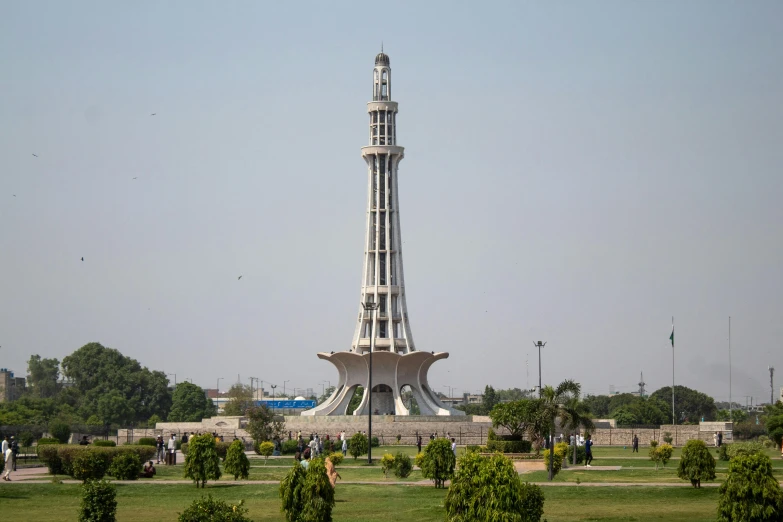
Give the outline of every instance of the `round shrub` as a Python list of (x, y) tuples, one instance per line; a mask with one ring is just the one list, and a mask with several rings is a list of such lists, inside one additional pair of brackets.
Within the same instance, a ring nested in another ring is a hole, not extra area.
[(244, 501), (240, 501), (238, 504), (234, 505), (229, 504), (221, 500), (213, 499), (211, 494), (206, 497), (202, 497), (193, 501), (178, 517), (178, 522), (251, 522), (251, 519), (247, 517), (248, 510), (244, 506)]
[(282, 447), (281, 451), (283, 455), (295, 454), (298, 449), (298, 444), (296, 440), (287, 440), (282, 443)]
[[(552, 467), (553, 475), (557, 475), (562, 468), (563, 461), (568, 451), (568, 443), (562, 442), (555, 444), (553, 451)], [(547, 470), (549, 469), (550, 451), (544, 451), (544, 460)]]
[(367, 454), (368, 450), (368, 444), (367, 437), (361, 433), (357, 433), (352, 436), (348, 442), (348, 452), (356, 459), (362, 455)]
[(454, 453), (452, 452), (450, 442), (444, 438), (439, 438), (430, 442), (419, 455), (416, 460), (421, 469), (423, 477), (434, 480), (436, 487), (444, 487), (445, 481), (453, 477), (456, 460)]
[(340, 452), (332, 452), (328, 457), (334, 466), (338, 466), (342, 463), (344, 459), (344, 455)]
[(445, 500), (446, 520), (451, 521), (496, 520), (514, 520), (528, 522), (539, 522), (543, 514), (544, 498), (542, 491), (538, 486), (522, 483), (510, 459), (498, 454), (488, 458), (472, 451), (461, 456), (459, 469), (452, 482)]
[(156, 438), (152, 437), (144, 437), (139, 439), (140, 440), (136, 443), (139, 445), (156, 447), (157, 443)]
[(49, 423), (48, 428), (49, 433), (62, 444), (67, 444), (72, 434), (71, 430), (70, 425), (62, 421), (54, 420)]
[(783, 493), (777, 479), (773, 474), (771, 460), (765, 455), (757, 453), (753, 454), (741, 454), (731, 460), (726, 481), (719, 488), (718, 520), (727, 522), (732, 521), (772, 522), (781, 520), (783, 512)]
[(380, 443), (378, 437), (374, 436), (372, 438), (372, 446), (373, 448), (378, 447), (380, 447)]
[(388, 478), (388, 473), (394, 469), (395, 459), (393, 455), (389, 453), (385, 453), (380, 460), (381, 468), (383, 473), (386, 478)]
[(76, 479), (85, 481), (90, 480), (101, 480), (105, 476), (109, 466), (109, 459), (107, 454), (91, 451), (81, 451), (71, 459), (70, 466), (71, 470), (70, 474)]
[(394, 458), (394, 473), (397, 478), (407, 478), (410, 474), (412, 472), (413, 466), (412, 462), (409, 456), (398, 451)]
[(260, 443), (255, 443), (254, 448), (255, 452), (259, 455), (264, 456), (265, 460), (265, 466), (268, 459), (268, 457), (272, 455), (274, 451), (274, 443), (268, 441)]
[(116, 487), (104, 480), (87, 480), (82, 486), (82, 496), (79, 514), (78, 522), (114, 522), (116, 518), (117, 501), (116, 500)]
[(99, 447), (115, 447), (116, 445), (115, 441), (107, 440), (95, 440), (93, 443), (94, 446)]
[(689, 440), (683, 448), (678, 470), (678, 477), (682, 479), (689, 480), (694, 487), (699, 488), (702, 480), (714, 480), (716, 476), (715, 473), (715, 460), (704, 442), (700, 440)]
[(142, 469), (142, 463), (138, 455), (133, 453), (123, 453), (114, 457), (109, 467), (108, 474), (114, 477), (118, 480), (137, 480)]

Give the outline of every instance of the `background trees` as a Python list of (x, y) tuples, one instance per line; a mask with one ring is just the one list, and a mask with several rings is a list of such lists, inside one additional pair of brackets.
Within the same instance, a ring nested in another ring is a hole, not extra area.
[(167, 419), (171, 422), (196, 422), (215, 415), (216, 410), (211, 400), (205, 396), (204, 391), (199, 387), (187, 382), (178, 383), (173, 395), (173, 403)]
[(252, 388), (248, 385), (237, 383), (232, 385), (227, 393), (229, 400), (224, 407), (223, 414), (229, 416), (243, 416), (248, 409), (254, 405)]
[[(717, 413), (717, 409), (713, 398), (702, 393), (684, 386), (677, 385), (675, 388), (675, 402), (676, 412), (678, 416), (678, 422), (698, 423), (703, 419), (707, 421), (715, 420)], [(672, 393), (671, 388), (667, 386), (656, 391), (649, 397), (652, 399), (657, 399), (671, 406)]]
[(28, 379), (29, 393), (33, 396), (39, 398), (50, 398), (55, 396), (58, 390), (58, 382), (60, 374), (60, 363), (58, 359), (41, 358), (41, 356), (36, 354), (31, 356), (28, 362)]

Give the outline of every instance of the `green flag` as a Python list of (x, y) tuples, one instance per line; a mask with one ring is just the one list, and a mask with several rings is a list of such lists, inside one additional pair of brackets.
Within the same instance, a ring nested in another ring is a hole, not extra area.
[(672, 324), (672, 331), (670, 336), (670, 340), (673, 348), (674, 346), (674, 327)]

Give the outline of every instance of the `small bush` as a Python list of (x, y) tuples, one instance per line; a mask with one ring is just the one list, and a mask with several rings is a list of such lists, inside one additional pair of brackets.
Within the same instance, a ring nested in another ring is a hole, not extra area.
[(729, 447), (733, 444), (728, 443), (721, 445), (718, 449), (718, 458), (722, 461), (729, 461), (730, 457), (728, 453), (728, 451)]
[(117, 503), (116, 498), (116, 487), (104, 480), (87, 480), (82, 486), (82, 496), (79, 514), (79, 522), (114, 522), (116, 518)]
[(58, 439), (51, 437), (45, 437), (38, 439), (38, 441), (37, 442), (38, 446), (45, 445), (57, 444), (61, 444), (61, 443)]
[(109, 475), (113, 476), (118, 480), (137, 480), (142, 469), (142, 463), (138, 455), (133, 453), (124, 453), (114, 457), (108, 470)]
[(543, 514), (544, 498), (542, 491), (538, 486), (522, 483), (510, 459), (501, 455), (494, 455), (488, 458), (471, 451), (461, 456), (459, 469), (450, 487), (445, 500), (446, 518), (447, 522), (496, 520), (526, 522), (539, 522)]
[(284, 455), (295, 454), (298, 449), (298, 444), (296, 440), (287, 440), (282, 443), (281, 453)]
[(756, 453), (750, 454), (741, 454), (730, 460), (727, 479), (720, 487), (718, 510), (718, 521), (735, 521), (771, 522), (780, 520), (783, 513), (783, 491), (773, 473), (771, 460), (765, 455)]
[(285, 514), (286, 520), (290, 522), (331, 522), (334, 503), (334, 489), (329, 481), (323, 459), (312, 459), (307, 471), (296, 461), (291, 470), (281, 482), (279, 492), (282, 503), (281, 509)]
[(225, 472), (233, 476), (236, 481), (238, 478), (247, 479), (249, 476), (250, 464), (249, 460), (244, 451), (244, 444), (239, 440), (235, 440), (229, 447), (225, 461), (224, 468)]
[(235, 505), (229, 504), (221, 500), (215, 499), (210, 494), (206, 497), (202, 497), (193, 501), (178, 518), (178, 522), (251, 522), (251, 519), (247, 517), (248, 510), (244, 505), (244, 500)]
[(70, 466), (71, 470), (70, 475), (79, 480), (87, 481), (88, 480), (100, 480), (104, 478), (110, 466), (110, 460), (107, 454), (100, 452), (84, 451), (76, 455), (71, 461)]
[(107, 440), (95, 440), (93, 443), (94, 446), (99, 447), (116, 447), (116, 445), (115, 441)]
[(264, 456), (265, 460), (265, 466), (268, 459), (268, 457), (272, 455), (274, 451), (274, 442), (266, 441), (259, 444), (257, 443), (254, 444), (254, 447), (257, 454)]
[(156, 447), (157, 443), (156, 438), (152, 437), (144, 437), (139, 439), (137, 443), (137, 445), (145, 446), (149, 446)]
[(406, 478), (412, 473), (413, 465), (409, 456), (399, 451), (394, 457), (394, 473), (397, 478)]
[(436, 488), (444, 487), (445, 481), (453, 477), (456, 460), (454, 453), (452, 452), (450, 442), (446, 439), (441, 438), (431, 441), (425, 448), (421, 454), (421, 458), (417, 455), (416, 462), (420, 466), (423, 477), (434, 480)]
[(661, 464), (665, 467), (666, 463), (670, 460), (673, 453), (673, 447), (667, 443), (650, 447), (649, 453), (650, 459), (656, 463), (656, 469), (658, 469), (658, 465)]
[[(576, 446), (576, 464), (580, 464), (584, 462), (586, 457), (586, 448), (583, 446)], [(567, 455), (567, 462), (570, 464), (574, 462), (573, 459), (574, 446), (569, 445)]]
[(339, 465), (343, 462), (344, 458), (343, 454), (340, 452), (332, 452), (328, 457), (334, 466), (338, 466)]
[[(555, 444), (552, 453), (553, 456), (552, 461), (552, 468), (553, 476), (558, 474), (562, 467), (563, 462), (568, 452), (568, 444), (564, 442)], [(547, 470), (549, 470), (550, 451), (546, 450), (544, 453), (544, 460)]]
[(209, 479), (218, 480), (222, 474), (219, 464), (220, 462), (214, 439), (210, 434), (192, 437), (187, 445), (189, 446), (189, 451), (185, 458), (184, 471), (184, 476), (193, 480), (197, 487), (203, 488)]
[(673, 438), (670, 432), (664, 432), (664, 434), (663, 439), (665, 443), (671, 445), (672, 441), (673, 443)]
[(49, 433), (62, 444), (67, 444), (72, 434), (71, 430), (70, 425), (62, 421), (54, 420), (49, 423), (48, 428)]
[(385, 453), (380, 461), (382, 470), (386, 478), (388, 478), (388, 473), (394, 470), (395, 459), (393, 455), (389, 453)]
[(704, 442), (700, 440), (689, 440), (683, 448), (678, 470), (678, 477), (682, 479), (689, 480), (694, 487), (699, 488), (702, 480), (715, 480), (715, 460)]
[[(151, 459), (155, 453), (155, 448), (147, 446), (126, 445), (119, 447), (103, 447), (55, 444), (57, 445), (45, 445), (37, 447), (39, 459), (49, 468), (49, 473), (53, 475), (60, 474), (67, 474), (78, 478), (74, 473), (74, 460), (78, 457), (90, 454), (99, 455), (107, 464), (107, 468), (117, 456), (130, 453), (138, 456), (140, 462), (145, 462)], [(80, 465), (90, 466), (89, 463)]]
[(348, 452), (353, 456), (355, 460), (362, 455), (367, 454), (368, 450), (368, 444), (367, 437), (361, 433), (357, 433), (352, 436), (348, 442)]
[(57, 445), (59, 445), (59, 441), (52, 443), (46, 443), (42, 446), (39, 440), (39, 444), (37, 448), (37, 453), (40, 461), (47, 466), (49, 474), (54, 475), (65, 474), (62, 460), (59, 455)]
[(380, 443), (378, 437), (374, 436), (372, 438), (372, 446), (373, 448), (378, 447), (380, 447)]

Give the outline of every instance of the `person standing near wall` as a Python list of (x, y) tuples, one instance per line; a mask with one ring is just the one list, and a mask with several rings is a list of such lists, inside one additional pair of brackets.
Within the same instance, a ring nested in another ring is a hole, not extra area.
[(634, 452), (638, 453), (639, 451), (639, 443), (638, 436), (635, 434), (633, 438), (632, 445), (632, 453)]
[(586, 438), (584, 445), (585, 445), (585, 467), (591, 467), (591, 463), (593, 459), (592, 451), (592, 447), (593, 443), (589, 434)]

